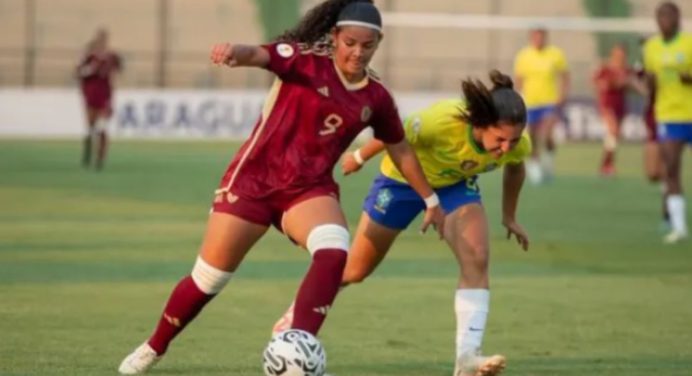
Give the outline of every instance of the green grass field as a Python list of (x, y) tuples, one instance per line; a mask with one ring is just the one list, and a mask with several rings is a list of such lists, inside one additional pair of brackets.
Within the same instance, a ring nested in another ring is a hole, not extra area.
[[(182, 143), (118, 142), (113, 145), (110, 162), (104, 172), (85, 171), (78, 166), (79, 144), (65, 141), (37, 142), (0, 140), (0, 376), (55, 375), (114, 375), (121, 359), (148, 336), (174, 283), (191, 269), (215, 187), (237, 145), (228, 143)], [(606, 180), (596, 177), (599, 145), (565, 145), (557, 159), (559, 175), (552, 185), (525, 188), (519, 216), (533, 240), (528, 254), (503, 238), (499, 220), (500, 173), (483, 176), (481, 186), (492, 224), (492, 307), (484, 345), (486, 352), (501, 352), (508, 357), (507, 375), (683, 376), (692, 374), (692, 242), (663, 247), (659, 230), (659, 188), (644, 182), (639, 145), (626, 145), (620, 154), (618, 178)], [(453, 368), (454, 319), (452, 306), (457, 270), (450, 251), (431, 234), (423, 237), (411, 230), (401, 238), (380, 270), (364, 285), (345, 290), (320, 335), (328, 353), (329, 371), (339, 376), (450, 376)], [(309, 258), (272, 230), (250, 255), (227, 288), (179, 338), (151, 375), (260, 375), (261, 350), (267, 342), (272, 324), (291, 300)], [(343, 203), (353, 226), (376, 167), (373, 163), (361, 173), (342, 181)], [(686, 153), (685, 186), (692, 188), (692, 153)]]

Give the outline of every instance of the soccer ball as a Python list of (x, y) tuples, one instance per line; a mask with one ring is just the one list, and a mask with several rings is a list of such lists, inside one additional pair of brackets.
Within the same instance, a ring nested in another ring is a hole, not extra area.
[(326, 354), (320, 342), (311, 334), (305, 331), (294, 329), (289, 329), (275, 335), (270, 341), (263, 354), (263, 368), (266, 376), (323, 376), (326, 368)]

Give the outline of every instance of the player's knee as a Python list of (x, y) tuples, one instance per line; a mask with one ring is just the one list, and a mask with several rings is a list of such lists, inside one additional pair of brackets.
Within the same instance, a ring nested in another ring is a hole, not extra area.
[(318, 250), (339, 250), (345, 253), (348, 251), (350, 242), (350, 236), (348, 231), (344, 226), (333, 224), (327, 224), (323, 225), (320, 225), (311, 230), (307, 238), (306, 247), (313, 257)]
[(468, 256), (463, 258), (468, 265), (462, 265), (463, 268), (470, 267), (476, 272), (483, 272), (487, 271), (489, 262), (489, 247), (486, 245), (471, 245), (467, 251)]
[(191, 276), (197, 287), (206, 294), (211, 295), (218, 294), (227, 284), (230, 280), (233, 273), (224, 271), (216, 268), (210, 265), (201, 258), (199, 255), (191, 273)]

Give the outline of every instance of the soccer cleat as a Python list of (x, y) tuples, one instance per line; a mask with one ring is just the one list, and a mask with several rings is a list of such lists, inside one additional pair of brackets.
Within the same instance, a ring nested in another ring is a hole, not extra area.
[(506, 361), (505, 357), (501, 355), (483, 356), (473, 352), (468, 352), (458, 357), (456, 363), (454, 374), (454, 376), (492, 376), (499, 375), (504, 369), (506, 365)]
[(601, 167), (600, 171), (600, 175), (603, 177), (611, 177), (615, 176), (616, 172), (614, 165), (610, 164), (605, 164)]
[(162, 357), (162, 355), (158, 355), (150, 346), (147, 342), (145, 342), (137, 348), (123, 360), (118, 369), (119, 373), (123, 375), (133, 375), (145, 373), (157, 363)]
[(666, 244), (674, 244), (684, 240), (688, 238), (688, 233), (675, 230), (673, 230), (663, 237), (663, 242)]
[(272, 337), (277, 334), (286, 330), (291, 329), (294, 317), (295, 302), (293, 302), (287, 310), (282, 316), (274, 325), (272, 331)]

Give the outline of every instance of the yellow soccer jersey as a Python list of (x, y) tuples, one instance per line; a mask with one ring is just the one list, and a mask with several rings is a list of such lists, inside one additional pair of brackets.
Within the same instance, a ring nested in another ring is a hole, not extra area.
[(552, 46), (547, 46), (540, 50), (532, 46), (528, 46), (520, 50), (515, 60), (514, 71), (516, 76), (522, 80), (522, 94), (527, 107), (538, 107), (557, 104), (560, 95), (559, 78), (562, 73), (568, 70), (568, 65), (563, 53), (559, 48)]
[(647, 41), (644, 47), (644, 63), (646, 71), (656, 76), (656, 87), (655, 116), (658, 122), (692, 122), (692, 86), (683, 84), (679, 77), (679, 73), (692, 73), (692, 34), (680, 33), (672, 40), (666, 43), (660, 35), (652, 37)]
[[(519, 164), (531, 151), (531, 142), (526, 131), (515, 148), (498, 159), (493, 158), (490, 154), (482, 150), (474, 141), (472, 135), (472, 127), (459, 118), (460, 112), (464, 109), (465, 105), (461, 99), (441, 101), (424, 110), (413, 114), (405, 120), (405, 131), (407, 139), (414, 149), (427, 179), (433, 188), (440, 188), (457, 183), (462, 180), (482, 173), (491, 171), (505, 164), (510, 163)], [(382, 174), (392, 179), (402, 182), (407, 182), (397, 169), (389, 156), (385, 155), (381, 165)]]

